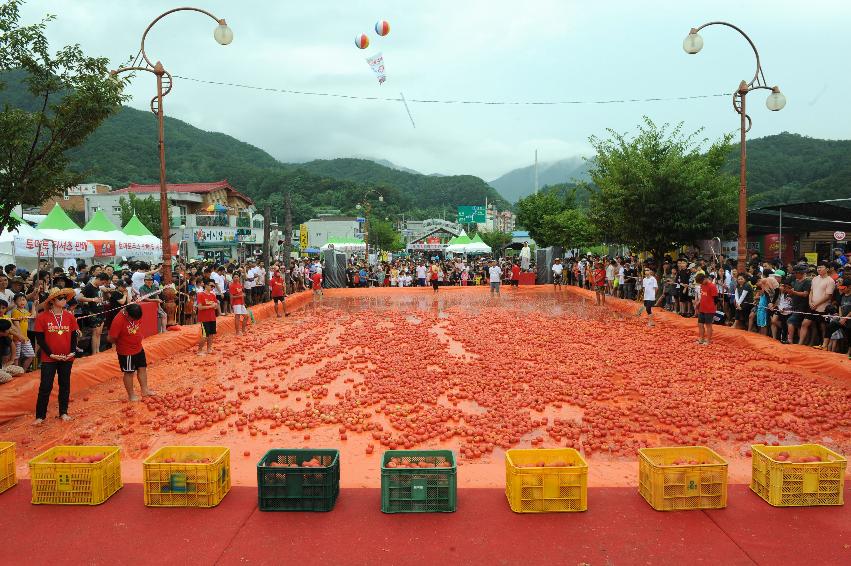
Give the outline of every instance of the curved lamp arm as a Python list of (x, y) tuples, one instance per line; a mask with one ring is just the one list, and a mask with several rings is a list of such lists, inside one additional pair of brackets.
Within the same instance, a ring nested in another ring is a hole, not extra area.
[(166, 16), (176, 12), (185, 11), (194, 11), (204, 14), (208, 16), (219, 24), (219, 26), (214, 33), (216, 40), (223, 45), (227, 45), (232, 41), (233, 35), (230, 29), (227, 25), (225, 19), (219, 19), (211, 13), (203, 9), (191, 7), (180, 7), (165, 12), (153, 20), (147, 27), (143, 33), (141, 41), (140, 52), (145, 62), (151, 67), (156, 67), (148, 57), (145, 50), (145, 40), (148, 33), (156, 23)]
[[(703, 38), (698, 34), (700, 30), (713, 25), (721, 25), (734, 29), (745, 39), (752, 48), (756, 61), (756, 71), (750, 82), (742, 81), (737, 89), (733, 94), (732, 104), (734, 109), (737, 113), (742, 114), (742, 97), (754, 90), (764, 89), (773, 92), (768, 97), (766, 101), (767, 108), (772, 111), (779, 111), (786, 105), (786, 98), (781, 92), (778, 86), (768, 86), (764, 76), (758, 51), (755, 45), (748, 35), (739, 27), (724, 21), (711, 21), (696, 28), (692, 28), (683, 43), (683, 49), (690, 54), (697, 54), (703, 48)], [(750, 118), (746, 113), (747, 127), (745, 131), (749, 131), (752, 123)]]

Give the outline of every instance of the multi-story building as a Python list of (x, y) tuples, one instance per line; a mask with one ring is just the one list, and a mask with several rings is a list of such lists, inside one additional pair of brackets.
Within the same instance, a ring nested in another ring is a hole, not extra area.
[[(252, 200), (235, 189), (225, 180), (216, 182), (204, 183), (167, 184), (167, 195), (171, 213), (172, 243), (180, 243), (180, 253), (190, 258), (203, 257), (225, 261), (230, 258), (243, 258), (249, 255), (259, 255), (263, 241), (263, 216), (257, 214)], [(88, 194), (84, 196), (86, 221), (100, 209), (117, 225), (121, 225), (121, 199), (133, 194), (141, 198), (160, 199), (160, 186), (131, 183), (128, 187), (105, 193)]]
[(338, 215), (324, 215), (320, 214), (317, 218), (311, 219), (299, 226), (298, 233), (293, 235), (293, 242), (301, 244), (302, 251), (309, 249), (319, 249), (331, 239), (363, 239), (363, 230), (364, 218)]
[(515, 230), (516, 224), (516, 215), (509, 210), (499, 211), (494, 204), (488, 204), (486, 211), (486, 219), (484, 223), (478, 223), (477, 228), (482, 231), (501, 232), (509, 233)]
[(85, 196), (104, 194), (108, 193), (112, 190), (111, 186), (99, 183), (88, 183), (66, 188), (60, 196), (53, 197), (43, 202), (41, 206), (38, 210), (38, 214), (45, 215), (49, 213), (53, 208), (57, 204), (77, 222), (81, 221), (85, 213)]

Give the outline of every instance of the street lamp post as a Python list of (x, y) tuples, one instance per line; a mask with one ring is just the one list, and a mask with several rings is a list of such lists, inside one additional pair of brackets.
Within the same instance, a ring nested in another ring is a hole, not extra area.
[(206, 10), (190, 7), (180, 7), (165, 12), (154, 19), (147, 27), (142, 35), (140, 53), (145, 66), (133, 64), (110, 72), (116, 78), (119, 73), (137, 71), (144, 71), (152, 73), (156, 76), (157, 88), (157, 93), (150, 103), (151, 110), (158, 119), (158, 143), (160, 166), (160, 198), (161, 232), (163, 269), (162, 278), (164, 285), (170, 285), (172, 281), (172, 262), (170, 242), (170, 228), (168, 220), (168, 208), (165, 157), (163, 99), (172, 89), (172, 75), (165, 70), (161, 62), (152, 63), (145, 50), (145, 40), (148, 33), (157, 22), (169, 14), (182, 11), (192, 11), (204, 14), (215, 20), (218, 24), (214, 31), (214, 38), (220, 45), (228, 45), (233, 40), (233, 34), (224, 19), (219, 19)]
[(691, 29), (688, 35), (683, 42), (683, 49), (689, 54), (696, 54), (703, 48), (703, 40), (698, 32), (704, 28), (714, 25), (721, 25), (729, 27), (740, 33), (750, 45), (756, 58), (756, 69), (753, 79), (749, 82), (741, 81), (737, 89), (733, 94), (733, 108), (740, 116), (740, 177), (738, 231), (738, 273), (743, 273), (745, 269), (745, 256), (747, 252), (747, 205), (746, 134), (750, 129), (752, 124), (751, 119), (746, 112), (746, 95), (753, 90), (763, 89), (772, 91), (766, 101), (767, 108), (772, 111), (779, 111), (786, 105), (786, 98), (781, 92), (778, 86), (768, 86), (762, 71), (759, 54), (752, 40), (738, 27), (729, 23), (720, 21), (713, 21)]
[(362, 202), (355, 205), (358, 210), (363, 209), (365, 212), (364, 239), (365, 245), (365, 259), (368, 265), (369, 261), (369, 216), (371, 212), (372, 205), (368, 198), (372, 192), (378, 195), (378, 201), (383, 202), (384, 200), (383, 195), (374, 189), (371, 189), (365, 193)]

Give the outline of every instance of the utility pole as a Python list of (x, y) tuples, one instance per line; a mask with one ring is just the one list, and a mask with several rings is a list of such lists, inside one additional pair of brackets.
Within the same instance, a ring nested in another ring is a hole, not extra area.
[[(268, 277), (271, 270), (270, 254), (271, 246), (270, 238), (271, 236), (271, 207), (268, 203), (264, 208), (263, 223), (263, 243), (262, 260)], [(265, 287), (268, 287), (267, 281), (263, 281), (264, 289), (263, 294), (264, 298), (266, 291)]]
[[(289, 270), (292, 244), (291, 240), (292, 232), (291, 195), (289, 191), (285, 194), (285, 208), (284, 231), (283, 243), (284, 257), (284, 264), (283, 268), (284, 280), (284, 290), (285, 298), (288, 293), (288, 287), (290, 279)], [(286, 305), (286, 300), (284, 300), (283, 305), (284, 317), (288, 316)]]
[(538, 153), (536, 148), (535, 152), (534, 173), (534, 192), (537, 196), (539, 190), (538, 171)]

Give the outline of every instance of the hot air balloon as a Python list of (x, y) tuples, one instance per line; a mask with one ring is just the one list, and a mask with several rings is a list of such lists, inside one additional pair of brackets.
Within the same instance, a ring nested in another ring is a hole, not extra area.
[(389, 34), (390, 30), (390, 25), (388, 21), (384, 20), (379, 20), (375, 25), (375, 29), (376, 33), (380, 36), (385, 36)]
[(369, 37), (365, 34), (359, 34), (355, 40), (355, 45), (360, 49), (366, 49), (369, 45)]

